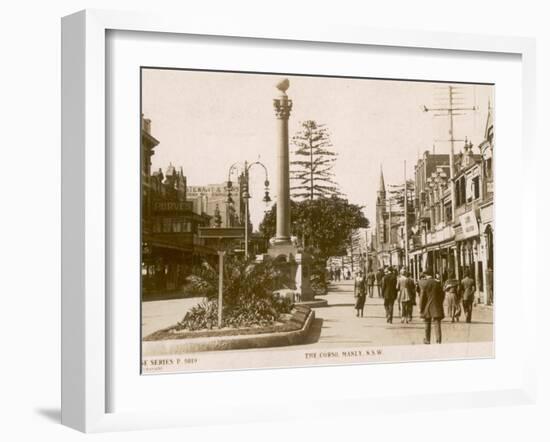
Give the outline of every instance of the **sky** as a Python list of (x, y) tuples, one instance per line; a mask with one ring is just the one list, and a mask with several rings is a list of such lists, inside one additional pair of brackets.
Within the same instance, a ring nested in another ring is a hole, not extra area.
[[(334, 151), (338, 154), (333, 171), (341, 192), (353, 203), (364, 206), (364, 212), (374, 226), (376, 193), (382, 166), (386, 185), (403, 183), (405, 171), (408, 178), (414, 178), (414, 165), (425, 150), (450, 153), (449, 137), (449, 118), (435, 116), (436, 112), (424, 112), (423, 107), (448, 107), (448, 83), (369, 79), (355, 79), (262, 74), (142, 69), (142, 113), (152, 121), (152, 135), (160, 142), (152, 159), (152, 169), (164, 169), (171, 163), (178, 168), (182, 167), (189, 185), (219, 184), (226, 181), (231, 164), (260, 160), (268, 168), (271, 198), (276, 201), (276, 171), (277, 123), (272, 100), (280, 94), (275, 86), (281, 79), (288, 78), (291, 84), (287, 92), (294, 105), (288, 122), (290, 138), (298, 131), (302, 120), (313, 120), (326, 126), (330, 133)], [(478, 107), (454, 118), (455, 139), (469, 138), (476, 147), (483, 139), (489, 103), (493, 103), (494, 86), (484, 85), (463, 85), (458, 85), (463, 107)], [(262, 201), (264, 173), (260, 166), (250, 170), (250, 211), (252, 223), (256, 229), (267, 207)], [(464, 142), (455, 142), (455, 153), (462, 149)]]

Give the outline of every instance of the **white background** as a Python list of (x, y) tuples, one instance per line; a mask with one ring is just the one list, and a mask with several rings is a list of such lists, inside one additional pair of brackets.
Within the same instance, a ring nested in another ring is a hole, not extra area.
[[(92, 1), (22, 2), (4, 5), (0, 19), (2, 53), (0, 117), (3, 139), (1, 151), (3, 155), (1, 230), (2, 234), (1, 273), (2, 314), (0, 318), (3, 348), (0, 364), (1, 418), (0, 433), (5, 440), (80, 440), (86, 437), (59, 425), (60, 271), (59, 259), (60, 219), (60, 88), (60, 17), (85, 7), (143, 10), (175, 7), (168, 2)], [(541, 283), (540, 302), (530, 313), (538, 318), (540, 334), (539, 344), (544, 351), (540, 356), (539, 404), (535, 406), (417, 413), (346, 419), (257, 424), (246, 426), (218, 427), (119, 434), (105, 434), (92, 437), (103, 440), (148, 440), (159, 437), (182, 440), (290, 440), (307, 439), (330, 440), (354, 437), (359, 439), (456, 440), (546, 440), (548, 436), (549, 373), (548, 342), (542, 335), (548, 336), (548, 292)], [(198, 13), (263, 15), (270, 14), (274, 20), (297, 19), (358, 24), (376, 27), (537, 36), (538, 79), (550, 78), (550, 35), (547, 12), (536, 2), (524, 1), (508, 7), (495, 2), (464, 1), (443, 6), (443, 2), (401, 1), (353, 4), (342, 1), (332, 2), (326, 8), (316, 2), (280, 2), (252, 6), (236, 1), (180, 4), (175, 13), (186, 14)], [(529, 177), (518, 176), (517, 181), (527, 179), (539, 189), (539, 219), (544, 221), (547, 210), (541, 202), (545, 195), (548, 156), (544, 122), (550, 121), (548, 106), (548, 84), (538, 80), (538, 120), (540, 139), (535, 167)], [(545, 273), (544, 252), (548, 237), (539, 224), (538, 256), (533, 256), (531, 278)], [(319, 388), (334, 389), (338, 385), (318, 385)]]

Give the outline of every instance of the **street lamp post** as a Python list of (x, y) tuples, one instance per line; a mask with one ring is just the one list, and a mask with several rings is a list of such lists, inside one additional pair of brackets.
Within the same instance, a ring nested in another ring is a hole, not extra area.
[[(249, 200), (251, 196), (249, 192), (249, 172), (252, 167), (257, 165), (263, 167), (265, 174), (265, 179), (264, 183), (265, 189), (265, 194), (263, 200), (267, 205), (271, 200), (269, 193), (269, 185), (268, 172), (266, 166), (258, 160), (249, 164), (246, 160), (244, 163), (244, 190), (241, 195), (244, 200), (245, 206), (244, 225), (245, 223), (245, 259), (248, 259), (248, 246), (249, 240), (248, 236), (249, 222)], [(228, 197), (227, 201), (230, 205), (233, 201), (231, 193), (232, 186), (231, 175), (236, 169), (239, 163), (235, 163), (230, 168), (228, 174), (227, 189), (228, 187)]]
[(223, 314), (223, 264), (223, 259), (226, 252), (222, 250), (218, 250), (219, 262), (219, 273), (218, 296), (218, 328), (222, 328)]

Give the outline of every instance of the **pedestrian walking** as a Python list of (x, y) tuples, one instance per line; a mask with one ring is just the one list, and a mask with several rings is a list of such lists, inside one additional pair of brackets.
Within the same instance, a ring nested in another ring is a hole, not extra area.
[(395, 275), (391, 269), (387, 269), (381, 283), (382, 287), (382, 294), (384, 298), (384, 304), (386, 315), (386, 322), (391, 324), (393, 321), (393, 313), (394, 305), (397, 295), (397, 279)]
[(369, 271), (371, 272), (368, 272), (367, 279), (368, 295), (371, 299), (373, 296), (375, 280), (376, 282), (376, 276), (374, 272), (373, 271)]
[(444, 284), (443, 289), (445, 293), (445, 301), (447, 308), (447, 316), (451, 318), (451, 322), (459, 322), (461, 313), (461, 297), (460, 282), (451, 274)]
[[(420, 290), (420, 286), (419, 284), (420, 280), (425, 279), (425, 275), (422, 271), (419, 275), (419, 279), (416, 281), (415, 282), (415, 286), (416, 298), (418, 299), (418, 303), (419, 305)], [(419, 312), (419, 317), (423, 317), (421, 315), (421, 312)]]
[(432, 325), (433, 323), (436, 343), (442, 343), (441, 326), (441, 321), (444, 317), (443, 302), (444, 298), (443, 291), (441, 284), (438, 280), (434, 279), (429, 272), (425, 272), (425, 278), (419, 281), (420, 295), (420, 313), (425, 323), (425, 331), (424, 344), (431, 344), (431, 333)]
[(375, 275), (376, 283), (377, 284), (378, 296), (379, 298), (382, 297), (382, 292), (381, 288), (382, 284), (382, 280), (384, 276), (384, 272), (382, 269), (378, 269), (378, 270)]
[(355, 305), (356, 315), (358, 318), (359, 316), (363, 317), (363, 312), (366, 299), (367, 285), (365, 276), (363, 275), (362, 271), (358, 271), (355, 279), (354, 288)]
[(473, 306), (474, 302), (475, 294), (476, 289), (474, 280), (471, 278), (468, 271), (466, 271), (464, 277), (461, 282), (462, 301), (467, 324), (471, 322)]
[(340, 268), (337, 268), (335, 272), (336, 281), (340, 281), (341, 276), (341, 272)]
[(493, 272), (492, 268), (488, 268), (487, 273), (486, 271), (487, 285), (487, 291), (488, 295), (487, 299), (489, 305), (493, 305), (494, 300), (493, 289)]
[(330, 280), (333, 281), (334, 281), (334, 271), (331, 267), (329, 274), (330, 276)]
[(397, 299), (401, 306), (401, 323), (409, 323), (412, 319), (412, 307), (415, 297), (415, 286), (413, 281), (407, 271), (403, 268), (400, 272), (400, 276), (397, 280), (397, 285), (398, 297)]

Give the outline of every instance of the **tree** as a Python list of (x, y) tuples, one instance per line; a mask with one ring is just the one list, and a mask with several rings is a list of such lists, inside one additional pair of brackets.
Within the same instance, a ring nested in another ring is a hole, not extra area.
[[(314, 290), (325, 294), (327, 286), (325, 275), (326, 262), (329, 257), (345, 255), (349, 246), (353, 231), (358, 228), (369, 226), (369, 222), (362, 212), (362, 207), (348, 202), (348, 200), (335, 196), (328, 198), (321, 198), (296, 202), (291, 200), (291, 215), (292, 233), (302, 240), (303, 248), (312, 258), (310, 280)], [(260, 227), (260, 232), (267, 238), (274, 237), (276, 229), (276, 204), (265, 215)]]
[[(341, 255), (345, 254), (353, 231), (359, 228), (365, 228), (369, 226), (369, 222), (362, 212), (362, 207), (351, 203), (343, 198), (334, 196), (329, 198), (320, 198), (312, 200), (291, 201), (291, 221), (293, 234), (304, 241), (304, 246), (309, 247), (315, 254), (325, 259), (331, 256)], [(274, 237), (276, 228), (276, 204), (266, 214), (260, 226), (260, 230), (266, 238)]]
[(329, 133), (324, 124), (318, 124), (312, 120), (308, 120), (301, 123), (301, 128), (292, 139), (292, 143), (295, 148), (294, 155), (298, 158), (290, 163), (294, 167), (291, 171), (291, 180), (296, 183), (291, 186), (292, 196), (295, 198), (312, 200), (316, 198), (340, 195), (337, 184), (333, 179), (334, 175), (332, 171), (333, 163), (337, 154), (331, 150), (332, 146)]

